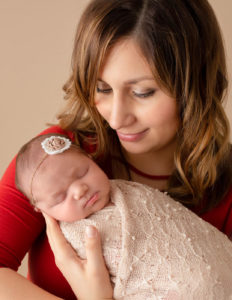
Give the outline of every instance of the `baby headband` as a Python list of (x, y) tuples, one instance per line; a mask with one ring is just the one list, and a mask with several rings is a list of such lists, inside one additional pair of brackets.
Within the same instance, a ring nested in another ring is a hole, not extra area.
[(52, 155), (56, 154), (61, 153), (70, 148), (71, 144), (71, 141), (68, 139), (64, 137), (58, 136), (52, 136), (50, 137), (45, 139), (41, 144), (42, 147), (47, 154)]
[(35, 200), (33, 196), (32, 187), (33, 181), (36, 174), (38, 170), (42, 164), (48, 156), (49, 155), (53, 155), (61, 153), (67, 150), (71, 147), (71, 141), (67, 138), (60, 136), (51, 136), (47, 138), (46, 138), (41, 142), (41, 146), (42, 148), (46, 154), (45, 155), (36, 167), (31, 179), (30, 187), (30, 191), (33, 202), (35, 202)]

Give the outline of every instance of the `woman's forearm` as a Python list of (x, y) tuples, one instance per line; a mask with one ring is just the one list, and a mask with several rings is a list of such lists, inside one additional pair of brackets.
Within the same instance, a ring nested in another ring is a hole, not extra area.
[(37, 300), (55, 300), (62, 299), (51, 294), (37, 286), (28, 280), (24, 277), (12, 270), (7, 268), (0, 268), (0, 299), (9, 300), (32, 300), (30, 299)]

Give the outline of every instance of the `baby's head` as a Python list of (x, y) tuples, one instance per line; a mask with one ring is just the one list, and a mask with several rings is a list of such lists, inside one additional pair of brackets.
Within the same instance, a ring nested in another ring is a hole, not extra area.
[(109, 201), (109, 196), (110, 188), (109, 181), (106, 175), (84, 151), (74, 144), (65, 136), (52, 134), (35, 137), (21, 148), (17, 156), (16, 165), (16, 185), (19, 190), (30, 199), (31, 203), (38, 209), (60, 221), (71, 222), (85, 218), (93, 213), (102, 209)]

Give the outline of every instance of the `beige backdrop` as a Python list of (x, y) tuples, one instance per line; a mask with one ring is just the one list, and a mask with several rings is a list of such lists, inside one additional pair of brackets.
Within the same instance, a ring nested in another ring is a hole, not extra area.
[[(62, 103), (63, 94), (62, 87), (68, 76), (70, 68), (70, 60), (76, 23), (88, 0), (0, 0), (0, 35), (1, 39), (0, 54), (0, 97), (1, 101), (0, 128), (1, 144), (0, 177), (13, 156), (19, 148), (23, 144), (37, 133), (44, 129), (46, 122), (54, 122), (56, 113)], [(210, 0), (218, 17), (224, 36), (231, 79), (232, 71), (232, 40), (230, 34), (232, 27), (231, 13), (232, 9), (232, 1), (226, 0)], [(232, 94), (230, 90), (226, 108), (229, 118), (232, 124)], [(20, 271), (25, 275), (25, 266)]]

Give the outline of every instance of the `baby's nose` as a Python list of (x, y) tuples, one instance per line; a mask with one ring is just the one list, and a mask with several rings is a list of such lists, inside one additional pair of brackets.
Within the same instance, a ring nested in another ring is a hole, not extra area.
[(85, 184), (83, 184), (79, 186), (75, 188), (74, 187), (73, 194), (73, 199), (78, 200), (83, 197), (88, 190), (88, 186)]

